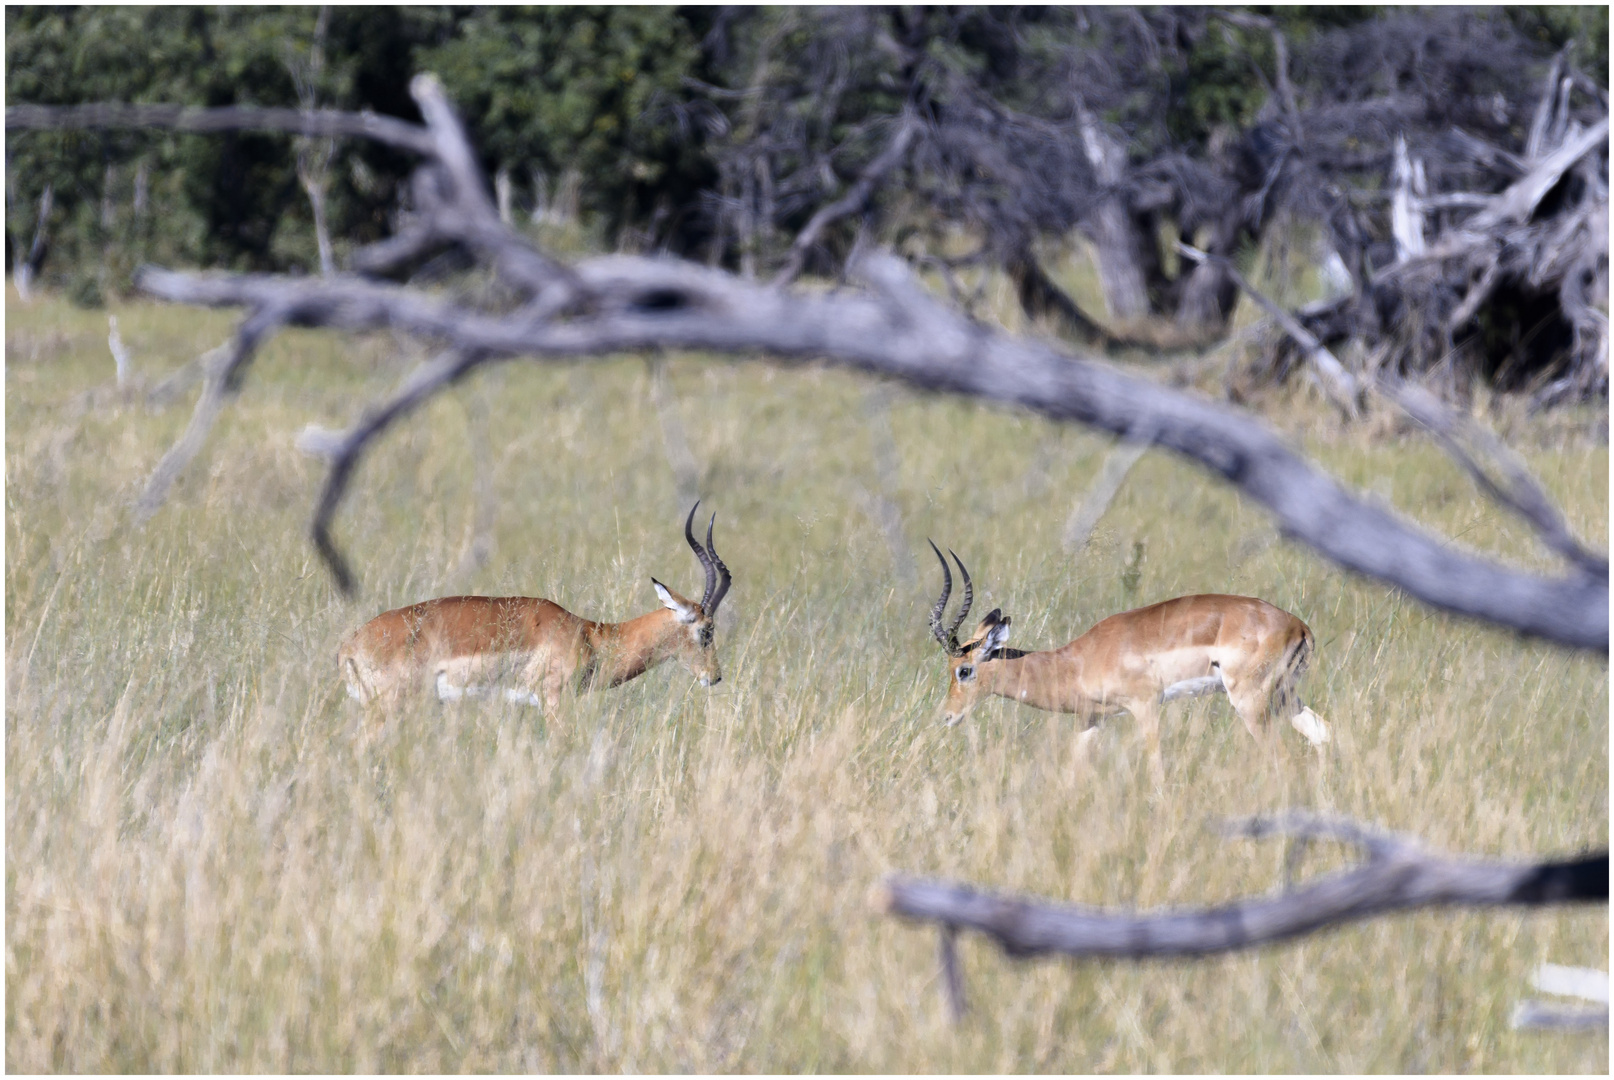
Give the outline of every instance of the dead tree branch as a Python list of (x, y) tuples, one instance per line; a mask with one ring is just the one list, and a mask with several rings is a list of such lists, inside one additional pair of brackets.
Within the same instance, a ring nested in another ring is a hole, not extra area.
[(275, 131), (322, 137), (364, 137), (426, 156), (434, 151), (426, 129), (395, 118), (369, 113), (241, 106), (212, 108), (165, 105), (136, 105), (116, 103), (98, 103), (73, 106), (18, 105), (6, 107), (6, 129), (33, 129), (156, 128), (205, 133), (246, 130)]
[(356, 590), (356, 583), (345, 557), (330, 535), (332, 520), (350, 481), (352, 472), (372, 440), (393, 423), (409, 413), (445, 387), (457, 381), (484, 359), (475, 353), (451, 351), (423, 364), (408, 377), (395, 395), (379, 405), (368, 408), (355, 426), (330, 441), (329, 452), (332, 460), (311, 527), (311, 538), (341, 590), (351, 596)]
[(796, 296), (681, 261), (612, 256), (582, 261), (574, 270), (592, 310), (569, 320), (532, 321), (518, 312), (507, 317), (463, 310), (417, 291), (350, 279), (316, 282), (261, 276), (195, 275), (147, 269), (138, 278), (143, 290), (165, 299), (208, 306), (246, 306), (260, 313), (248, 319), (356, 330), (387, 326), (450, 343), (478, 361), (525, 355), (553, 359), (662, 348), (823, 360), (899, 378), (915, 386), (1020, 405), (1056, 419), (1078, 421), (1116, 433), (1153, 429), (1155, 443), (1184, 454), (1227, 478), (1276, 513), (1285, 529), (1338, 563), (1401, 586), (1427, 603), (1579, 647), (1607, 649), (1607, 584), (1587, 578), (1545, 579), (1524, 575), (1454, 549), (1381, 507), (1358, 500), (1285, 447), (1279, 439), (1240, 413), (1067, 354), (1044, 343), (1010, 337), (954, 314), (923, 290), (900, 260), (876, 253), (859, 264), (870, 292)]
[(808, 253), (826, 228), (836, 221), (860, 211), (889, 172), (901, 161), (918, 129), (918, 120), (911, 111), (904, 111), (890, 142), (870, 163), (844, 196), (817, 211), (791, 245), (784, 265), (773, 280), (774, 287), (780, 287), (792, 281), (803, 269)]
[(1519, 1002), (1511, 1021), (1511, 1027), (1516, 1030), (1543, 1030), (1575, 1031), (1606, 1030), (1609, 1026), (1609, 1007), (1568, 1007), (1531, 1000)]
[(1324, 345), (1291, 314), (1251, 286), (1229, 260), (1200, 250), (1177, 240), (1176, 246), (1179, 253), (1196, 262), (1215, 262), (1222, 265), (1232, 281), (1269, 314), (1306, 352), (1331, 399), (1352, 420), (1359, 418), (1363, 391), (1357, 380)]
[(1203, 956), (1275, 943), (1369, 917), (1429, 907), (1468, 906), (1537, 906), (1608, 900), (1607, 852), (1540, 863), (1457, 858), (1429, 851), (1412, 838), (1390, 835), (1350, 822), (1293, 814), (1274, 819), (1252, 819), (1235, 827), (1235, 832), (1252, 837), (1274, 835), (1343, 841), (1363, 848), (1368, 860), (1350, 870), (1322, 876), (1292, 890), (1215, 907), (1140, 913), (1061, 905), (981, 893), (966, 885), (895, 877), (887, 879), (878, 905), (885, 913), (939, 925), (945, 935), (969, 929), (991, 936), (1009, 956), (1019, 959), (1048, 954), (1119, 959)]
[(1609, 1023), (1609, 975), (1604, 971), (1550, 964), (1541, 964), (1532, 978), (1532, 985), (1542, 992), (1597, 1002), (1601, 1007), (1566, 1007), (1561, 1004), (1531, 1000), (1521, 1001), (1516, 1008), (1511, 1025), (1515, 1030), (1529, 1029), (1584, 1030), (1608, 1029)]
[[(1497, 439), (1462, 421), (1429, 393), (1388, 376), (1380, 376), (1377, 388), (1438, 438), (1446, 450), (1470, 474), (1486, 495), (1514, 512), (1531, 525), (1544, 543), (1591, 577), (1608, 580), (1608, 560), (1585, 549), (1570, 532), (1560, 513), (1523, 465)], [(1292, 315), (1255, 289), (1229, 266), (1233, 279), (1269, 313), (1311, 356), (1321, 370), (1336, 369), (1356, 395), (1345, 400), (1354, 407), (1361, 392), (1355, 380), (1320, 342)], [(1495, 480), (1463, 446), (1464, 440), (1478, 444), (1503, 473), (1501, 481)], [(1178, 249), (1191, 258), (1213, 258), (1178, 241)]]
[(1477, 232), (1502, 224), (1523, 222), (1527, 220), (1541, 201), (1571, 167), (1606, 140), (1609, 132), (1609, 119), (1605, 117), (1585, 132), (1568, 141), (1535, 164), (1527, 174), (1496, 197), (1492, 204), (1465, 223), (1465, 231)]
[[(1498, 439), (1448, 410), (1435, 397), (1419, 387), (1382, 377), (1377, 388), (1420, 424), (1432, 432), (1455, 460), (1467, 471), (1485, 494), (1525, 520), (1551, 549), (1593, 577), (1608, 578), (1609, 560), (1587, 550), (1575, 539), (1556, 507), (1523, 465)], [(1464, 445), (1465, 441), (1476, 444), (1501, 472), (1501, 479), (1493, 478)]]

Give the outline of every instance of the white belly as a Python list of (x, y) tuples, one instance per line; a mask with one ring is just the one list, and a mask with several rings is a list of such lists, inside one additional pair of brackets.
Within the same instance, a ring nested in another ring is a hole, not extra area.
[(504, 653), (491, 656), (454, 657), (438, 663), (434, 681), (436, 693), (440, 701), (448, 702), (469, 699), (501, 698), (512, 703), (534, 706), (542, 705), (542, 699), (536, 690), (542, 670), (542, 658), (530, 653)]

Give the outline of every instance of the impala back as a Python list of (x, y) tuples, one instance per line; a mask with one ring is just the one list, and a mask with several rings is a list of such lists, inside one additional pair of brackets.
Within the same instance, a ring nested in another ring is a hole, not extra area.
[(457, 686), (508, 680), (525, 681), (529, 674), (545, 670), (557, 653), (581, 654), (582, 621), (550, 601), (538, 598), (461, 596), (439, 598), (383, 613), (364, 625), (344, 642), (338, 654), (339, 669), (351, 696), (366, 704), (380, 696), (426, 688), (442, 672)]
[(1144, 695), (1178, 683), (1211, 676), (1214, 670), (1238, 669), (1253, 656), (1285, 657), (1311, 634), (1305, 624), (1287, 612), (1257, 598), (1219, 594), (1202, 594), (1176, 598), (1108, 617), (1061, 650), (1084, 655), (1089, 670), (1104, 672), (1100, 685), (1088, 687), (1095, 698), (1113, 698), (1125, 694)]

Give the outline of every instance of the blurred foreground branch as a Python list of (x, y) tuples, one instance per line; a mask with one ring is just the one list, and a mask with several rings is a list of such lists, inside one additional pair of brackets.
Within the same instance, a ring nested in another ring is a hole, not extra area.
[[(1136, 438), (1138, 432), (1222, 476), (1275, 513), (1282, 529), (1341, 566), (1400, 587), (1428, 604), (1571, 646), (1607, 651), (1608, 580), (1578, 566), (1564, 578), (1528, 575), (1458, 549), (1381, 506), (1354, 497), (1248, 415), (1124, 373), (1046, 343), (1002, 333), (952, 310), (922, 288), (904, 261), (885, 253), (864, 254), (852, 268), (863, 289), (811, 294), (749, 282), (718, 270), (671, 258), (608, 256), (561, 264), (499, 220), (465, 132), (436, 79), (427, 75), (411, 83), (427, 127), (389, 121), (375, 136), (428, 157), (414, 178), (416, 212), (397, 236), (355, 253), (351, 265), (365, 274), (395, 274), (444, 247), (468, 248), (525, 300), (512, 311), (478, 310), (423, 291), (349, 273), (321, 281), (265, 275), (195, 274), (143, 268), (137, 283), (153, 296), (189, 304), (248, 308), (235, 341), (211, 368), (191, 425), (159, 465), (138, 505), (149, 516), (201, 444), (227, 396), (237, 391), (259, 344), (282, 325), (405, 331), (435, 342), (445, 355), (342, 436), (311, 528), (313, 539), (344, 592), (356, 584), (330, 531), (354, 466), (374, 438), (414, 407), (483, 363), (522, 356), (561, 359), (668, 348), (827, 362), (894, 377), (916, 387), (997, 401)], [(287, 112), (283, 129), (308, 133), (311, 116), (324, 124), (316, 133), (368, 133), (375, 118)], [(210, 119), (192, 110), (157, 110), (205, 130), (266, 121), (267, 109), (244, 120), (235, 109)], [(113, 109), (88, 113), (102, 123), (125, 114)]]
[[(1291, 814), (1232, 823), (1225, 832), (1246, 837), (1289, 836), (1299, 843), (1319, 839), (1337, 840), (1363, 849), (1366, 862), (1273, 895), (1238, 900), (1223, 906), (1144, 913), (1047, 904), (1039, 901), (981, 893), (964, 884), (891, 877), (884, 885), (877, 904), (884, 913), (941, 926), (945, 954), (957, 930), (972, 930), (991, 936), (1007, 954), (1018, 959), (1053, 953), (1079, 957), (1136, 958), (1201, 956), (1255, 947), (1313, 933), (1329, 927), (1394, 912), (1445, 906), (1536, 906), (1608, 900), (1607, 851), (1570, 859), (1522, 863), (1452, 857), (1425, 849), (1414, 838), (1379, 832), (1350, 821)], [(946, 980), (954, 1016), (962, 1012), (962, 980), (956, 974)]]
[[(1496, 437), (1461, 419), (1427, 391), (1380, 370), (1376, 388), (1440, 440), (1443, 447), (1467, 471), (1486, 495), (1526, 520), (1547, 546), (1594, 578), (1608, 580), (1608, 559), (1582, 548), (1547, 495), (1515, 456)], [(1364, 387), (1295, 316), (1253, 287), (1228, 261), (1208, 254), (1179, 241), (1175, 244), (1180, 253), (1196, 261), (1222, 261), (1231, 279), (1278, 323), (1307, 353), (1333, 400), (1353, 419), (1359, 417)], [(1497, 481), (1485, 470), (1464, 443), (1472, 444), (1494, 462), (1502, 478)]]

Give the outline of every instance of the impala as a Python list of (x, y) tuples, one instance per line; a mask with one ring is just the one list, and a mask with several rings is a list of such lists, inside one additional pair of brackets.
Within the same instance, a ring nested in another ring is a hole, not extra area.
[(705, 573), (705, 591), (697, 605), (651, 578), (663, 608), (622, 623), (595, 622), (580, 617), (543, 598), (462, 596), (437, 598), (383, 613), (347, 637), (338, 653), (338, 666), (350, 696), (367, 706), (378, 702), (386, 715), (409, 694), (434, 690), (441, 701), (501, 693), (508, 700), (553, 710), (563, 690), (612, 687), (633, 679), (664, 660), (677, 658), (706, 687), (722, 681), (713, 641), (715, 615), (730, 586), (730, 573), (711, 545), (714, 513), (703, 549), (691, 530), (698, 501), (686, 521), (684, 535)]
[(1135, 718), (1144, 735), (1156, 783), (1164, 781), (1159, 749), (1159, 715), (1164, 702), (1224, 690), (1252, 737), (1265, 744), (1268, 714), (1274, 709), (1315, 746), (1330, 741), (1328, 725), (1300, 701), (1295, 687), (1313, 650), (1313, 633), (1299, 618), (1256, 598), (1227, 595), (1187, 595), (1105, 618), (1075, 640), (1055, 650), (1028, 652), (1006, 648), (1011, 620), (996, 609), (986, 615), (967, 642), (956, 638), (973, 599), (972, 582), (962, 562), (952, 554), (964, 581), (962, 606), (947, 628), (941, 624), (952, 589), (952, 574), (932, 541), (944, 575), (943, 590), (930, 616), (930, 629), (950, 658), (949, 688), (943, 715), (949, 725), (959, 722), (985, 695), (994, 694), (1045, 710), (1080, 714), (1089, 721), (1078, 742), (1078, 753), (1086, 756), (1099, 719), (1125, 710)]

